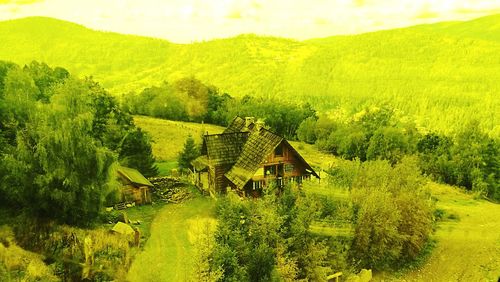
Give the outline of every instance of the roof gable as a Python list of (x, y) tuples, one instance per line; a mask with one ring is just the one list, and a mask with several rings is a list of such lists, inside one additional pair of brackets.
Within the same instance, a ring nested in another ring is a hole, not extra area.
[(284, 142), (285, 145), (289, 147), (289, 148), (292, 152), (305, 166), (306, 170), (308, 170), (312, 173), (311, 174), (318, 178), (320, 178), (319, 176), (309, 164), (291, 144), (285, 139)]
[(143, 176), (140, 172), (135, 169), (121, 166), (117, 168), (117, 172), (124, 177), (134, 184), (142, 185), (147, 186), (153, 187), (154, 185)]

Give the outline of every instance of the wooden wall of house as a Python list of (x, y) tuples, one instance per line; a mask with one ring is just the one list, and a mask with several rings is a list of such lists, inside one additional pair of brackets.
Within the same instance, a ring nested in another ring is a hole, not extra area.
[(213, 166), (209, 166), (208, 169), (207, 173), (208, 183), (208, 190), (213, 197), (215, 194), (215, 169)]
[(279, 145), (282, 149), (282, 155), (280, 156), (275, 154), (275, 152), (272, 152), (261, 165), (257, 171), (252, 178), (254, 180), (263, 180), (266, 178), (264, 173), (264, 169), (266, 166), (283, 164), (284, 168), (284, 178), (290, 177), (301, 176), (306, 174), (306, 168), (303, 162), (297, 157), (292, 149), (283, 142)]
[(225, 173), (233, 166), (231, 165), (218, 165), (220, 166), (215, 166), (215, 188), (216, 192), (221, 193), (221, 192), (225, 194), (227, 186), (231, 185), (230, 184), (227, 178), (225, 177)]

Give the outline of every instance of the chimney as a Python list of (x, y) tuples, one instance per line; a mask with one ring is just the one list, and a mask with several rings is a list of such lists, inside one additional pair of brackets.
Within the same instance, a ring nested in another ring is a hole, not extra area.
[(245, 117), (245, 127), (247, 128), (252, 124), (256, 121), (255, 120), (254, 117)]
[(265, 123), (264, 121), (259, 119), (256, 123), (255, 121), (255, 129), (258, 131), (260, 131), (263, 127), (264, 129)]

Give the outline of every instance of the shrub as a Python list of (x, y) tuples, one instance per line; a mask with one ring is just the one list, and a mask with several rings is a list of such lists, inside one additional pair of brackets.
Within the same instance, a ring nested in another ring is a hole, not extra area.
[(361, 167), (360, 172), (353, 183), (352, 196), (355, 214), (355, 233), (352, 248), (352, 256), (359, 260), (362, 267), (378, 269), (386, 269), (415, 259), (425, 246), (432, 231), (432, 209), (429, 196), (423, 188), (424, 183), (420, 175), (415, 159), (405, 158), (393, 169), (388, 162), (382, 161), (364, 163)]

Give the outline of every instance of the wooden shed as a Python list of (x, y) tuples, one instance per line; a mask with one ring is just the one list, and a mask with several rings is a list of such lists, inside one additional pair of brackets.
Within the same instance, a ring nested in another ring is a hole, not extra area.
[(154, 185), (149, 181), (138, 171), (136, 169), (120, 166), (117, 170), (119, 181), (123, 184), (122, 191), (122, 202), (134, 202), (137, 204), (144, 204), (151, 203), (151, 189)]

